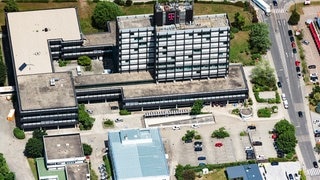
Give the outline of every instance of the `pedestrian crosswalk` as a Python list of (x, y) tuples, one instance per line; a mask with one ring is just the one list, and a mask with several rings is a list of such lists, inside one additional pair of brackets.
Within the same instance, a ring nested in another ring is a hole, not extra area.
[(286, 13), (286, 10), (284, 9), (273, 9), (273, 13), (279, 14), (280, 13)]
[(312, 169), (308, 169), (307, 172), (309, 176), (319, 176), (320, 174), (320, 169), (318, 168), (310, 168)]

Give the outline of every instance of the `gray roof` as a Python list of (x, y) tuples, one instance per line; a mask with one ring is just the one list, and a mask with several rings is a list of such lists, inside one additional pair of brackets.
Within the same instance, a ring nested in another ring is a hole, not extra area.
[(70, 164), (66, 165), (66, 168), (67, 180), (88, 180), (87, 175), (90, 174), (89, 171), (88, 163), (79, 163), (75, 164)]
[(263, 179), (260, 172), (259, 168), (257, 164), (250, 164), (248, 165), (243, 165), (239, 166), (227, 167), (226, 170), (228, 178), (229, 179), (239, 178), (243, 178), (243, 180), (263, 180)]
[[(10, 35), (12, 48), (12, 52), (16, 70), (15, 69), (17, 75), (44, 73), (52, 72), (52, 68), (50, 60), (50, 56), (47, 39), (52, 39), (61, 38), (64, 40), (77, 40), (81, 39), (79, 26), (76, 8), (65, 8), (61, 9), (42, 10), (19, 12), (12, 12), (7, 14), (8, 27)], [(27, 67), (20, 71), (19, 68), (24, 62), (29, 67)]]
[(111, 153), (111, 158), (114, 169), (116, 179), (124, 179), (144, 177), (161, 176), (169, 176), (168, 165), (165, 156), (165, 152), (160, 133), (158, 128), (149, 128), (147, 129), (126, 129), (118, 131), (112, 131), (108, 133), (109, 148)]
[(152, 22), (152, 14), (141, 14), (143, 15), (138, 15), (122, 16), (118, 16), (117, 19), (117, 23), (120, 30), (123, 29), (139, 28), (143, 28), (152, 27), (151, 20)]
[(79, 133), (75, 134), (71, 134), (53, 135), (47, 135), (43, 137), (45, 153), (45, 156), (47, 160), (61, 159), (70, 158), (80, 157), (84, 157), (84, 153), (82, 147), (80, 135)]
[[(22, 111), (42, 109), (46, 109), (68, 107), (74, 107), (77, 105), (75, 96), (73, 83), (72, 80), (72, 76), (71, 72), (61, 72), (59, 73), (49, 73), (43, 74), (25, 75), (21, 75), (17, 77), (20, 102), (21, 109)], [(56, 79), (55, 86), (50, 86), (50, 79)]]

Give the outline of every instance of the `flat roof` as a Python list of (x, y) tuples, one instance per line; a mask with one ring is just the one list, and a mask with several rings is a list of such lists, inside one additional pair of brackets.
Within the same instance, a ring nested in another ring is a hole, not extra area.
[(152, 27), (151, 20), (152, 22), (152, 14), (145, 14), (141, 15), (137, 15), (123, 16), (118, 16), (117, 18), (117, 22), (119, 29), (123, 29), (138, 28), (148, 27)]
[(260, 172), (259, 168), (257, 164), (251, 164), (247, 165), (243, 165), (239, 166), (227, 167), (226, 170), (228, 178), (229, 179), (243, 178), (243, 180), (263, 180), (263, 179)]
[[(60, 72), (58, 73), (35, 74), (33, 75), (22, 75), (17, 77), (18, 83), (19, 94), (21, 110), (25, 111), (26, 110), (49, 109), (53, 108), (68, 107), (73, 107), (77, 105), (74, 89), (72, 77), (72, 72)], [(55, 86), (50, 86), (50, 80), (54, 78), (55, 80)]]
[(116, 22), (114, 21), (110, 22), (109, 23), (109, 32), (103, 32), (91, 34), (85, 35), (84, 36), (86, 40), (84, 41), (84, 45), (86, 46), (95, 45), (93, 46), (100, 45), (116, 45)]
[(218, 78), (206, 80), (181, 81), (175, 82), (171, 82), (161, 83), (157, 84), (153, 83), (141, 85), (129, 85), (123, 86), (123, 93), (125, 98), (149, 97), (152, 96), (174, 95), (181, 94), (197, 93), (206, 92), (222, 92), (230, 90), (243, 89), (247, 89), (246, 80), (244, 76), (243, 70), (241, 65), (229, 65), (229, 72), (228, 77), (224, 78)]
[[(19, 12), (13, 12), (7, 13), (7, 19), (11, 41), (13, 58), (15, 65), (15, 70), (17, 75), (44, 73), (52, 72), (51, 60), (47, 40), (52, 39), (61, 38), (66, 41), (69, 40), (77, 40), (81, 39), (79, 26), (76, 8), (65, 8), (63, 9), (42, 10)], [(28, 66), (20, 71), (19, 67), (24, 63)]]
[(70, 158), (79, 157), (84, 157), (84, 155), (81, 142), (80, 134), (78, 133), (76, 134), (72, 134), (52, 135), (47, 135), (43, 137), (46, 158), (47, 160), (60, 159)]
[(53, 177), (57, 177), (58, 180), (66, 180), (66, 174), (64, 169), (52, 170), (47, 170), (45, 163), (45, 159), (42, 157), (40, 158), (36, 158), (36, 163), (37, 171), (39, 179), (43, 179), (48, 178), (48, 179)]
[(88, 164), (86, 163), (78, 163), (76, 164), (70, 164), (66, 165), (66, 169), (67, 179), (70, 180), (86, 180), (90, 178), (87, 178), (87, 174), (91, 174), (89, 172)]
[(165, 156), (165, 152), (163, 144), (160, 133), (158, 128), (147, 128), (143, 129), (126, 129), (118, 131), (108, 131), (108, 137), (111, 158), (115, 174), (116, 179), (126, 179), (143, 177), (162, 176), (169, 176), (168, 164)]
[(186, 23), (168, 25), (158, 26), (157, 25), (157, 30), (158, 32), (165, 31), (173, 31), (180, 30), (193, 29), (210, 28), (214, 28), (229, 27), (229, 22), (227, 14), (212, 14), (208, 15), (195, 16), (194, 15), (192, 24), (184, 24)]
[(117, 84), (134, 82), (145, 81), (154, 81), (153, 78), (149, 72), (133, 72), (131, 73), (124, 73), (104, 74), (96, 75), (98, 74), (93, 75), (83, 76), (78, 76), (74, 77), (74, 82), (75, 86), (98, 85), (96, 84)]

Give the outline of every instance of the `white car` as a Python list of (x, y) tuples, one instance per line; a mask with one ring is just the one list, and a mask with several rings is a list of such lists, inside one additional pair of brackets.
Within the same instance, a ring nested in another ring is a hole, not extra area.
[(281, 96), (283, 101), (287, 100), (286, 99), (286, 96), (283, 92)]
[(172, 129), (175, 130), (180, 130), (180, 126), (173, 126)]
[(195, 129), (200, 127), (199, 124), (192, 124), (191, 127)]
[(246, 147), (245, 146), (245, 151), (249, 151), (254, 149), (250, 146)]
[(87, 109), (86, 112), (90, 114), (93, 114), (93, 111), (89, 109)]

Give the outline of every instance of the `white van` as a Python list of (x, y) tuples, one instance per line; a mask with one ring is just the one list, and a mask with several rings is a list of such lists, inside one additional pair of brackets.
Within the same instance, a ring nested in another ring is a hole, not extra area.
[(80, 76), (82, 74), (81, 70), (81, 66), (77, 66), (76, 71), (77, 71), (77, 75)]

